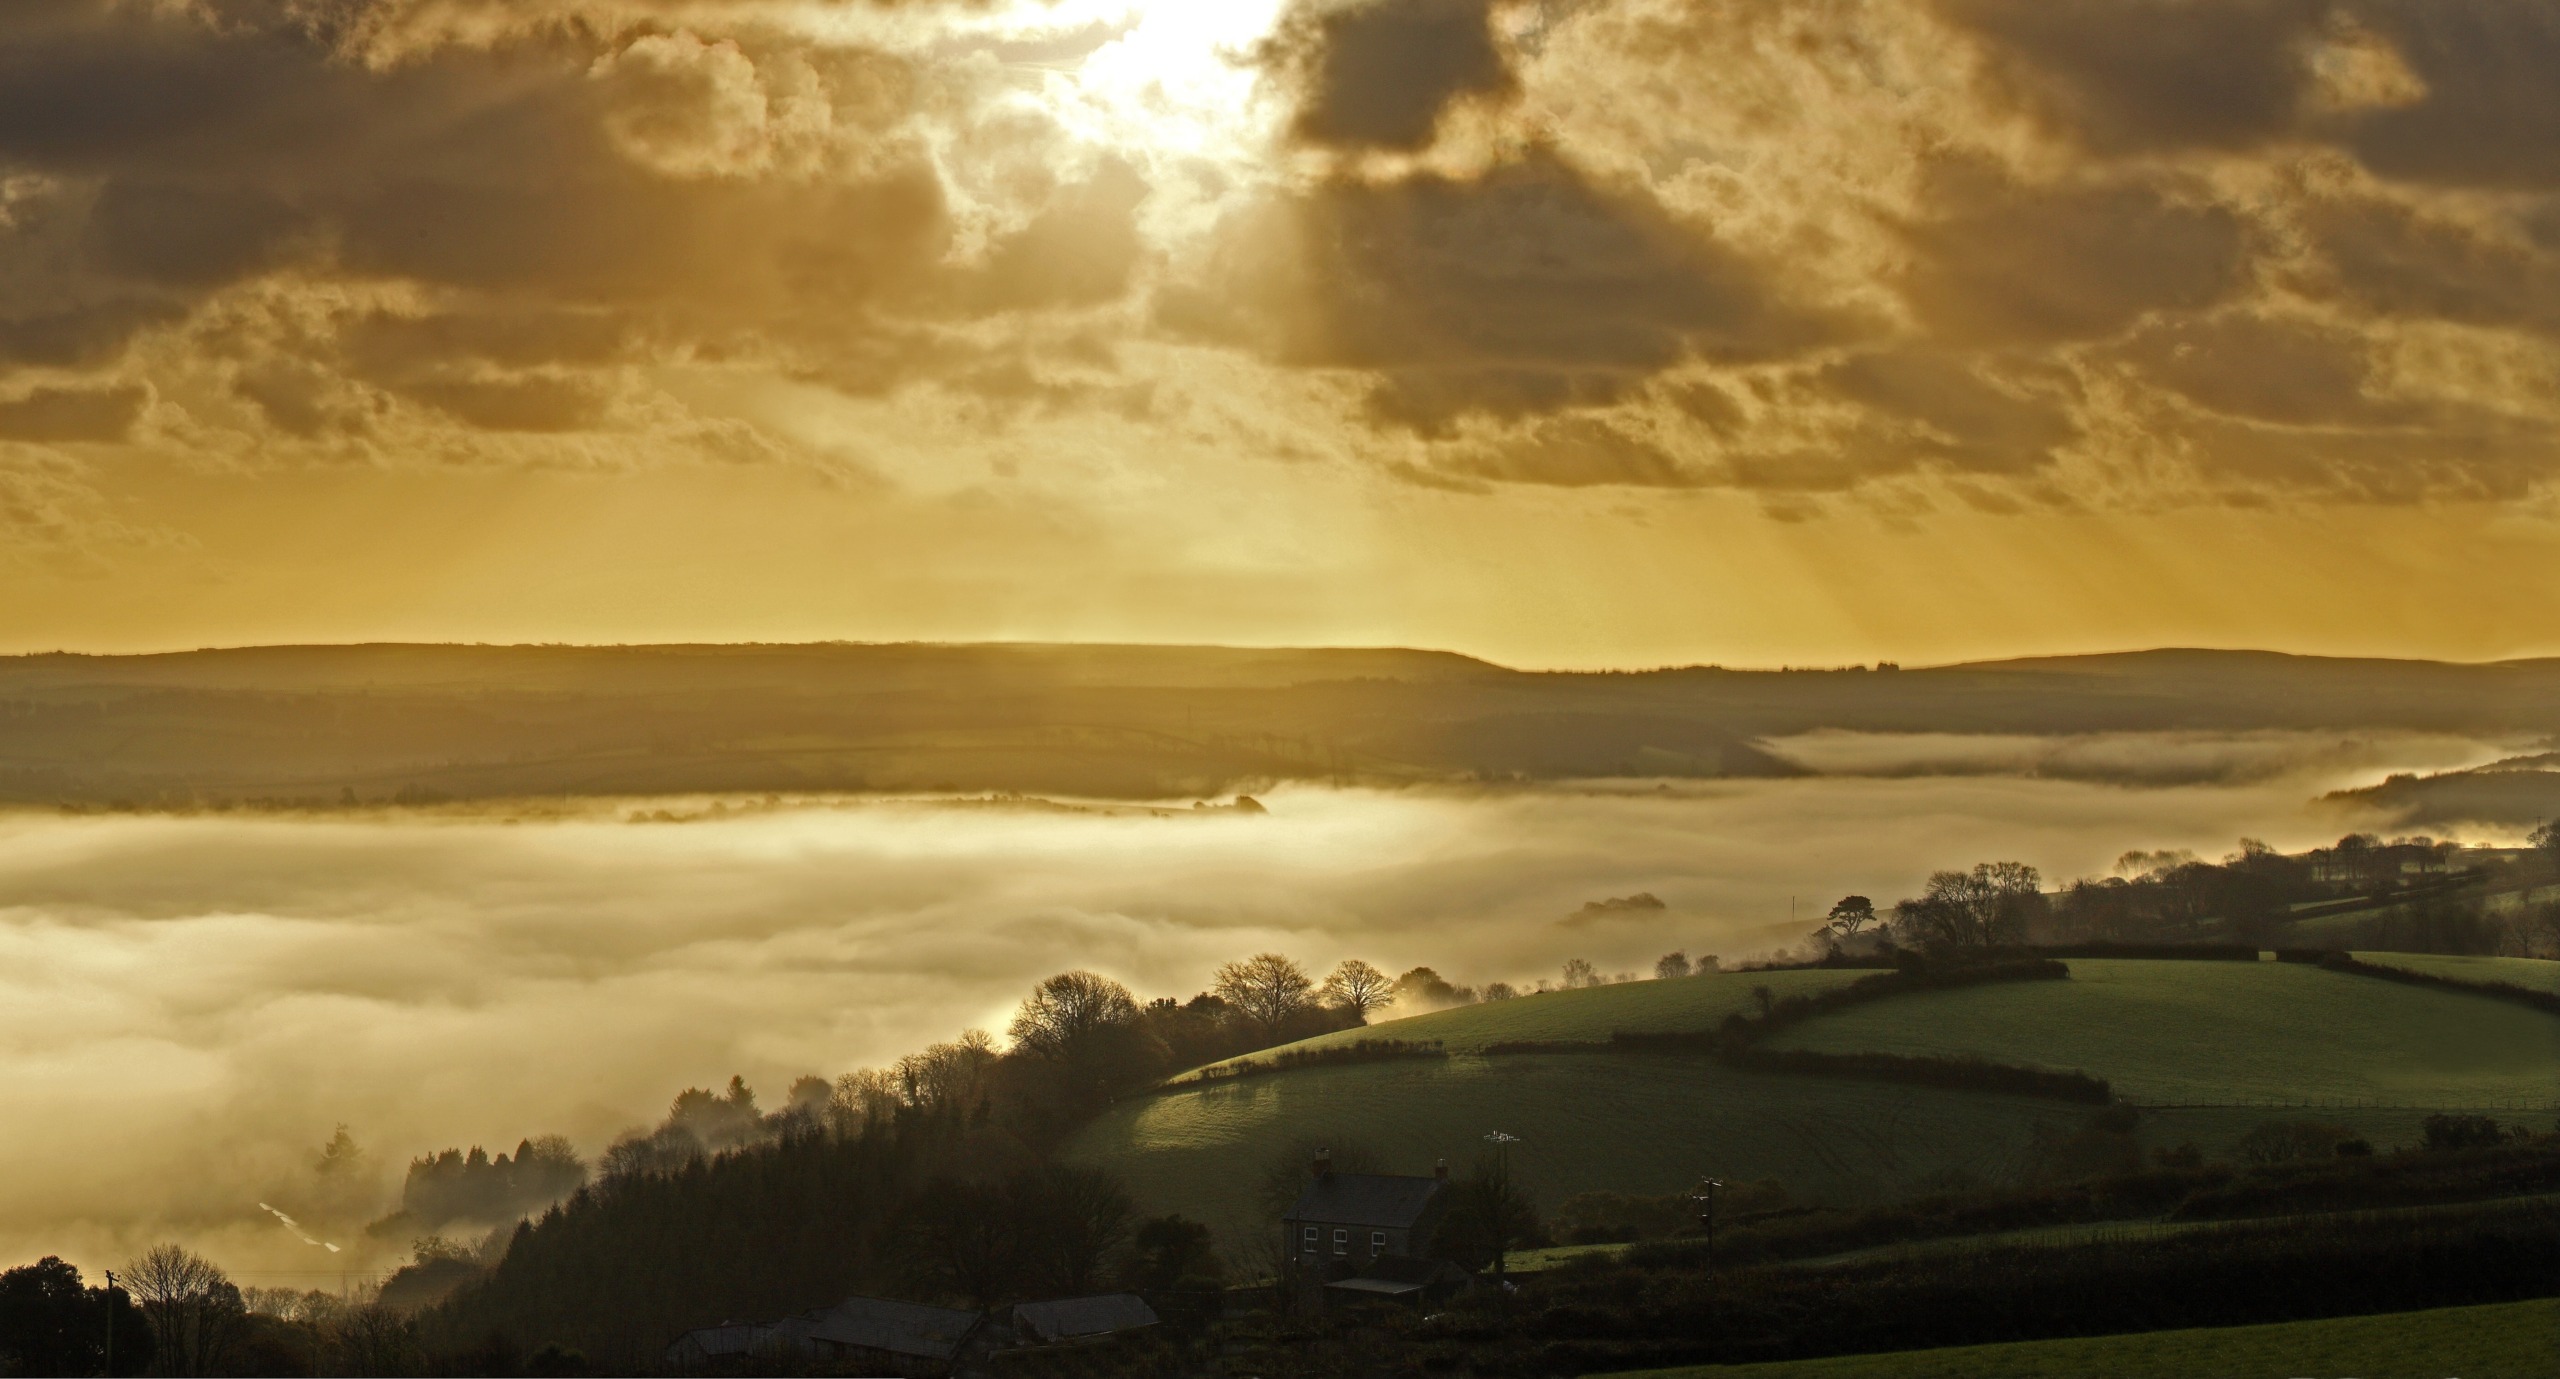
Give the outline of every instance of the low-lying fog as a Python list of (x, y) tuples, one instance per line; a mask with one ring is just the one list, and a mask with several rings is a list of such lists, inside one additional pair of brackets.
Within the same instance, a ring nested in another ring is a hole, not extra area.
[[(363, 1243), (348, 1233), (391, 1204), (409, 1155), (560, 1131), (591, 1153), (617, 1132), (657, 1118), (675, 1091), (742, 1073), (774, 1105), (792, 1076), (882, 1062), (973, 1025), (998, 1031), (1023, 990), (1050, 971), (1089, 966), (1150, 995), (1193, 993), (1222, 960), (1274, 948), (1318, 971), (1349, 955), (1395, 970), (1428, 963), (1456, 981), (1535, 980), (1571, 956), (1630, 971), (1672, 948), (1733, 958), (1793, 941), (1843, 892), (1900, 897), (1932, 869), (1998, 857), (2027, 860), (2053, 879), (2106, 872), (2126, 849), (2188, 848), (2215, 857), (2245, 834), (2299, 849), (2358, 823), (2309, 801), (2392, 770), (2468, 765), (2502, 748), (2439, 739), (2223, 741), (2217, 771), (2212, 742), (2184, 735), (2152, 744), (2180, 783), (2132, 787), (2074, 772), (1986, 776), (1985, 761), (2146, 760), (2138, 739), (2079, 744), (1798, 741), (1803, 759), (1867, 777), (1475, 792), (1274, 789), (1265, 815), (846, 800), (711, 810), (712, 801), (601, 803), (558, 814), (426, 811), (285, 816), (0, 814), (0, 1263), (56, 1251), (93, 1270), (160, 1235), (185, 1237), (257, 1282), (380, 1264), (406, 1241)], [(372, 1158), (380, 1193), (315, 1228), (350, 1250), (327, 1256), (260, 1211), (258, 1202), (306, 1199), (310, 1155), (343, 1121)], [(1564, 924), (1586, 902), (1640, 892), (1668, 905)]]

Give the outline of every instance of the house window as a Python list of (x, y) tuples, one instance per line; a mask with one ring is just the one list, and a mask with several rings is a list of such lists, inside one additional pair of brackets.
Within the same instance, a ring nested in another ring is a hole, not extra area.
[(1317, 1250), (1319, 1243), (1319, 1228), (1313, 1225), (1308, 1225), (1303, 1228), (1302, 1240), (1304, 1249), (1310, 1252)]
[(1370, 1253), (1374, 1256), (1380, 1255), (1386, 1252), (1387, 1238), (1386, 1233), (1382, 1231), (1373, 1231), (1370, 1238)]
[(1333, 1231), (1333, 1253), (1338, 1256), (1347, 1256), (1349, 1249), (1349, 1230), (1338, 1228)]

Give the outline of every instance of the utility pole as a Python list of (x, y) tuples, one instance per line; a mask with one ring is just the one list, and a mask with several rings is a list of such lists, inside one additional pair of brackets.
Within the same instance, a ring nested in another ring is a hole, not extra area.
[(1497, 1281), (1503, 1281), (1505, 1277), (1511, 1195), (1508, 1155), (1510, 1145), (1520, 1142), (1519, 1138), (1497, 1130), (1483, 1137), (1497, 1148), (1496, 1181), (1489, 1185), (1488, 1200), (1494, 1244), (1496, 1249), (1495, 1270)]
[(106, 1318), (105, 1357), (104, 1374), (110, 1377), (114, 1376), (113, 1344), (117, 1320), (115, 1301), (118, 1285), (113, 1270), (106, 1270), (105, 1275), (107, 1284), (105, 1314)]
[(1714, 1269), (1714, 1245), (1715, 1191), (1725, 1185), (1721, 1181), (1709, 1177), (1702, 1178), (1698, 1189), (1691, 1197), (1703, 1204), (1701, 1220), (1705, 1232), (1706, 1246), (1706, 1272), (1711, 1282)]

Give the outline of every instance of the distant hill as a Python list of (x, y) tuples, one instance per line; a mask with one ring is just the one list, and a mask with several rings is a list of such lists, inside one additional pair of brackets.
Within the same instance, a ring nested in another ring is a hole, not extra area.
[(143, 656), (32, 655), (0, 658), (0, 800), (68, 803), (429, 798), (757, 791), (1023, 791), (1116, 798), (1198, 797), (1288, 779), (1390, 782), (1789, 775), (1799, 770), (1764, 745), (1768, 736), (1825, 728), (1881, 732), (2016, 733), (2297, 728), (2560, 734), (2560, 659), (2479, 665), (2309, 658), (2245, 652), (2163, 651), (1897, 670), (1741, 671), (1702, 667), (1634, 673), (1523, 673), (1452, 653), (1406, 650), (1033, 645), (460, 646), (387, 644), (211, 650)]
[(2357, 790), (2336, 792), (2325, 798), (2378, 812), (2399, 828), (2442, 828), (2467, 824), (2526, 828), (2560, 816), (2560, 753), (2540, 753), (2463, 771), (2418, 775), (2395, 775), (2377, 785)]

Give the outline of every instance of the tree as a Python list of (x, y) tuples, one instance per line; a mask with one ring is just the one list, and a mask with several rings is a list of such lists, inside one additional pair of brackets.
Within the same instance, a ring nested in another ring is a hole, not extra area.
[(1655, 978), (1661, 980), (1681, 978), (1691, 975), (1691, 964), (1684, 951), (1674, 951), (1659, 958), (1654, 968)]
[(1500, 1274), (1509, 1251), (1541, 1239), (1544, 1231), (1533, 1200), (1512, 1178), (1507, 1154), (1498, 1149), (1479, 1156), (1470, 1175), (1452, 1187), (1449, 1209), (1438, 1232), (1440, 1252), (1472, 1269), (1491, 1265)]
[(1595, 966), (1586, 959), (1576, 958), (1565, 961), (1561, 968), (1562, 984), (1566, 989), (1579, 989), (1599, 985), (1600, 981)]
[(154, 1337), (155, 1372), (190, 1377), (218, 1373), (243, 1327), (247, 1313), (240, 1292), (217, 1266), (177, 1245), (164, 1243), (125, 1265), (122, 1281), (142, 1311)]
[(1428, 1010), (1471, 1003), (1471, 993), (1450, 983), (1429, 966), (1417, 966), (1398, 977), (1391, 991), (1396, 1004), (1415, 1010)]
[(1136, 1021), (1139, 1007), (1125, 986), (1092, 972), (1079, 970), (1059, 974), (1042, 981), (1025, 1001), (1009, 1027), (1008, 1033), (1016, 1049), (1052, 1057), (1065, 1056), (1071, 1047), (1099, 1029)]
[(1385, 1008), (1393, 1002), (1392, 980), (1385, 972), (1362, 960), (1346, 959), (1328, 976), (1319, 993), (1326, 1004), (1350, 1011), (1364, 1024), (1374, 1012)]
[(1852, 894), (1841, 899), (1828, 911), (1826, 929), (1841, 938), (1850, 938), (1878, 922), (1878, 916), (1872, 900), (1865, 896)]
[(1134, 1233), (1132, 1254), (1122, 1277), (1128, 1286), (1150, 1292), (1215, 1290), (1223, 1286), (1223, 1268), (1207, 1226), (1175, 1214), (1142, 1221)]
[(114, 1327), (114, 1371), (120, 1375), (140, 1374), (152, 1358), (152, 1333), (121, 1289), (86, 1288), (76, 1267), (50, 1255), (36, 1263), (0, 1272), (0, 1372), (31, 1375), (99, 1373), (107, 1363), (108, 1327)]
[(1932, 875), (1921, 897), (1900, 902), (1895, 908), (1894, 929), (1909, 943), (1938, 952), (1980, 951), (2015, 941), (2044, 904), (2037, 869), (2015, 861), (1977, 864), (1970, 872), (1942, 871)]
[(2529, 835), (2528, 842), (2545, 854), (2545, 860), (2556, 868), (2560, 868), (2560, 818), (2556, 818), (2543, 824)]
[(1218, 968), (1212, 989), (1236, 1011), (1260, 1027), (1267, 1038), (1277, 1040), (1289, 1022), (1308, 1008), (1314, 985), (1302, 969), (1287, 957), (1273, 953), (1265, 953)]

